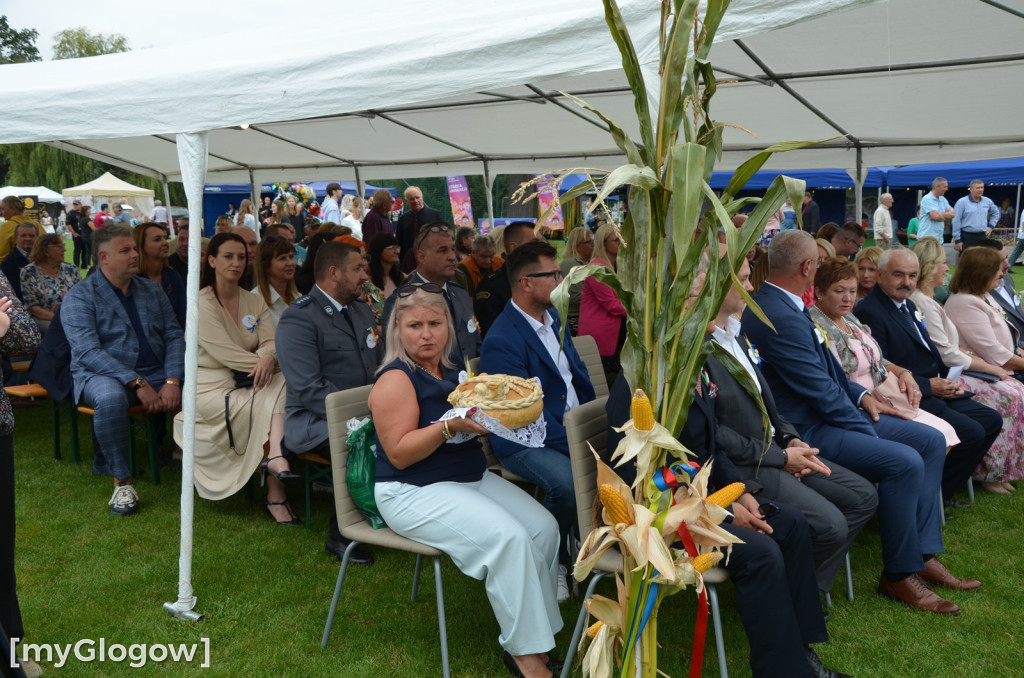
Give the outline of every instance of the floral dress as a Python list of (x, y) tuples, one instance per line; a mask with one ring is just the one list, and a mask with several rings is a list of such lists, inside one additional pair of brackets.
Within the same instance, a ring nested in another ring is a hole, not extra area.
[(48, 311), (55, 311), (70, 288), (82, 280), (77, 268), (72, 264), (65, 262), (60, 264), (56, 276), (50, 276), (37, 267), (35, 263), (30, 263), (23, 268), (20, 273), (24, 305), (27, 309), (35, 306), (39, 306)]

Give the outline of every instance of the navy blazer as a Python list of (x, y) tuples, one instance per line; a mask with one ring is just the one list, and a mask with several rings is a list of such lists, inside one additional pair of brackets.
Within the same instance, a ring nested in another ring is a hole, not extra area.
[[(75, 400), (79, 401), (87, 381), (95, 376), (106, 376), (127, 384), (139, 376), (135, 369), (139, 354), (139, 342), (129, 317), (112, 286), (98, 269), (68, 291), (61, 306), (61, 314), (66, 335), (71, 348), (71, 371), (74, 383)], [(149, 343), (161, 366), (157, 373), (145, 376), (155, 378), (184, 378), (184, 336), (167, 296), (157, 284), (147, 279), (134, 278), (131, 283), (134, 300)]]
[(899, 366), (911, 371), (924, 397), (932, 395), (929, 378), (943, 377), (949, 372), (928, 333), (925, 322), (916, 320), (917, 306), (908, 298), (906, 303), (912, 319), (917, 326), (926, 343), (922, 342), (900, 316), (900, 311), (878, 284), (854, 309), (855, 316), (868, 326), (884, 357)]
[(16, 245), (0, 264), (0, 270), (7, 278), (19, 301), (23, 301), (23, 297), (20, 279), (20, 270), (31, 263), (27, 257)]
[[(481, 349), (480, 372), (494, 374), (509, 374), (525, 378), (539, 377), (544, 393), (544, 416), (546, 424), (546, 447), (568, 454), (568, 445), (563, 422), (567, 396), (567, 388), (555, 362), (522, 314), (510, 302), (500, 315), (485, 338)], [(594, 400), (595, 392), (585, 365), (573, 344), (571, 336), (566, 332), (563, 347), (573, 377), (572, 382), (580, 404)], [(495, 453), (499, 457), (507, 456), (522, 449), (521, 445), (496, 436), (490, 436)], [(556, 310), (549, 309), (554, 321), (553, 329), (557, 336), (560, 331), (560, 323)]]
[(742, 317), (742, 329), (751, 343), (757, 346), (761, 359), (761, 371), (769, 385), (780, 413), (799, 430), (804, 440), (814, 441), (814, 431), (823, 424), (864, 433), (877, 438), (875, 430), (858, 408), (859, 399), (867, 389), (848, 379), (838, 363), (826, 346), (824, 332), (817, 329), (806, 310), (799, 310), (780, 288), (766, 282), (752, 298), (774, 326), (774, 331), (747, 308)]

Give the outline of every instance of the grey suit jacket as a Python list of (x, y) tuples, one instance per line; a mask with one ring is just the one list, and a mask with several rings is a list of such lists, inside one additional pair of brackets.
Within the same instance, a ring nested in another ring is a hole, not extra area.
[[(1024, 305), (1010, 303), (1000, 294), (997, 291), (993, 290), (988, 294), (999, 306), (1004, 312), (1009, 324), (1016, 330), (1017, 346), (1024, 348)], [(1010, 296), (1019, 300), (1018, 294), (1013, 280), (1008, 274), (1002, 278), (1003, 286)]]
[(374, 381), (376, 369), (383, 354), (383, 347), (371, 309), (359, 298), (347, 306), (352, 319), (351, 326), (326, 295), (315, 285), (309, 294), (298, 298), (282, 315), (275, 334), (279, 363), (287, 383), (285, 414), (285, 444), (293, 452), (308, 452), (328, 439), (325, 399), (330, 393), (366, 385)]

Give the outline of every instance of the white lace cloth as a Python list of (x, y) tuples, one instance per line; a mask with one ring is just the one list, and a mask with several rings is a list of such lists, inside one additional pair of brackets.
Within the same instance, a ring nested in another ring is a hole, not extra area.
[[(520, 444), (525, 447), (538, 448), (543, 447), (546, 439), (546, 425), (543, 415), (536, 421), (523, 427), (515, 429), (509, 429), (504, 426), (496, 419), (479, 411), (471, 417), (491, 433)], [(465, 418), (471, 408), (453, 408), (446, 412), (438, 421), (442, 422), (455, 418)], [(451, 444), (462, 443), (476, 436), (470, 433), (458, 432), (447, 442)]]

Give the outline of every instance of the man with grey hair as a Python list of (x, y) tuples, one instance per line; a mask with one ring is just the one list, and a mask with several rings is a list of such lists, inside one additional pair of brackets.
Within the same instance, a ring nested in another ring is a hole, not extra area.
[(883, 193), (879, 200), (879, 205), (873, 216), (873, 234), (876, 246), (886, 250), (893, 246), (893, 230), (890, 210), (893, 204), (893, 196), (889, 193)]
[(955, 213), (944, 196), (948, 189), (948, 181), (942, 177), (936, 177), (932, 183), (932, 190), (923, 196), (920, 204), (919, 223), (917, 238), (919, 240), (929, 235), (944, 243), (945, 223), (953, 218)]
[(1000, 210), (991, 199), (984, 196), (984, 182), (978, 178), (970, 182), (968, 195), (961, 198), (955, 203), (952, 227), (955, 250), (960, 251), (991, 235), (992, 231), (1000, 218)]
[(961, 608), (933, 592), (926, 583), (960, 589), (980, 588), (980, 582), (953, 577), (934, 556), (944, 550), (941, 533), (939, 492), (946, 449), (945, 438), (937, 429), (900, 418), (896, 409), (876, 399), (865, 387), (850, 381), (827, 346), (824, 333), (814, 325), (800, 295), (810, 289), (817, 271), (818, 251), (815, 241), (807, 232), (792, 230), (779, 233), (768, 247), (769, 275), (753, 298), (772, 325), (765, 323), (747, 307), (740, 326), (761, 357), (762, 373), (773, 394), (779, 413), (795, 427), (803, 441), (821, 451), (820, 455), (878, 485), (879, 517), (884, 568), (879, 581), (878, 593), (918, 609), (945, 615), (959, 615)]
[(162, 205), (161, 200), (157, 199), (154, 202), (154, 207), (150, 217), (150, 221), (161, 224), (166, 226), (168, 223), (168, 211), (166, 207)]

